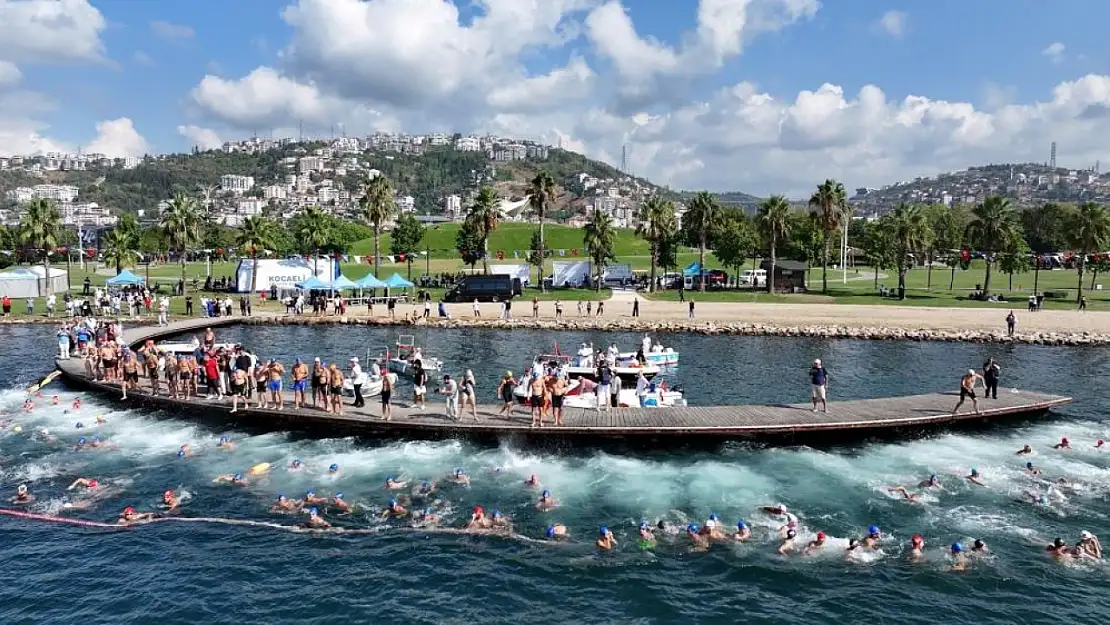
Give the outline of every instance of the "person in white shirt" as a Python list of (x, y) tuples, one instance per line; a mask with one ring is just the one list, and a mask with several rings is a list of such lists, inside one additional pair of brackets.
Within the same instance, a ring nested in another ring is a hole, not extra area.
[(443, 380), (443, 386), (439, 391), (440, 394), (445, 396), (447, 417), (454, 420), (458, 420), (458, 410), (459, 388), (457, 383), (451, 379), (451, 375), (444, 375)]
[(365, 375), (360, 365), (358, 357), (351, 357), (350, 362), (351, 379), (354, 393), (354, 400), (353, 407), (365, 407), (365, 402), (362, 393), (362, 386), (366, 383)]
[(638, 374), (636, 386), (636, 393), (640, 407), (644, 407), (649, 390), (649, 383), (641, 370)]
[(479, 303), (478, 299), (474, 299), (472, 307), (473, 315), (474, 317), (479, 318), (481, 317)]
[(159, 299), (158, 310), (158, 326), (168, 326), (168, 299), (164, 297)]
[(51, 293), (46, 299), (46, 307), (47, 313), (49, 317), (53, 317), (55, 312), (56, 304), (57, 299), (55, 294)]

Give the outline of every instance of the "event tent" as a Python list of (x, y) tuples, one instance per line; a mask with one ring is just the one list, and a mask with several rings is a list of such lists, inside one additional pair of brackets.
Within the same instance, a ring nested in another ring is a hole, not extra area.
[(141, 277), (134, 274), (129, 270), (125, 269), (117, 275), (106, 280), (106, 284), (109, 286), (125, 286), (140, 285), (145, 283), (145, 280)]
[(397, 273), (395, 273), (385, 280), (385, 285), (390, 288), (409, 288), (415, 285), (404, 278)]
[(356, 286), (361, 289), (388, 288), (388, 285), (384, 282), (378, 279), (372, 274), (367, 274), (366, 276), (355, 282)]
[(308, 291), (311, 290), (327, 290), (331, 288), (331, 286), (321, 280), (316, 276), (311, 276), (295, 285), (299, 289)]
[[(37, 297), (46, 295), (45, 269), (40, 266), (34, 266), (29, 268), (19, 267), (0, 273), (0, 296), (7, 296), (13, 298)], [(67, 273), (63, 270), (50, 268), (51, 284), (51, 290), (56, 293), (65, 292), (68, 288), (68, 280)]]
[(341, 274), (330, 283), (330, 288), (335, 290), (354, 289), (359, 288), (359, 285), (352, 281), (348, 278)]
[(686, 267), (682, 272), (684, 276), (697, 276), (702, 273), (700, 265), (695, 261)]

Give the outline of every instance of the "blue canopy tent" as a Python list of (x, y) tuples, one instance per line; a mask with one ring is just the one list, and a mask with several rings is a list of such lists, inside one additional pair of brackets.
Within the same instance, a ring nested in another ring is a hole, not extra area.
[(699, 263), (695, 261), (686, 267), (683, 271), (683, 276), (698, 276), (702, 272)]
[(106, 280), (106, 284), (110, 286), (125, 286), (140, 285), (145, 283), (145, 280), (141, 277), (134, 274), (128, 270), (124, 270), (116, 276), (115, 276)]
[(366, 276), (355, 282), (356, 288), (364, 289), (387, 288), (388, 286), (386, 283), (378, 279), (373, 274), (367, 274)]
[(307, 279), (296, 284), (297, 288), (305, 291), (320, 290), (328, 290), (332, 287), (315, 276), (312, 276)]
[(344, 275), (341, 274), (333, 280), (328, 286), (334, 290), (355, 289), (360, 288), (358, 284), (352, 281)]
[(412, 287), (415, 285), (396, 273), (395, 273), (385, 280), (385, 285), (390, 288), (407, 288)]

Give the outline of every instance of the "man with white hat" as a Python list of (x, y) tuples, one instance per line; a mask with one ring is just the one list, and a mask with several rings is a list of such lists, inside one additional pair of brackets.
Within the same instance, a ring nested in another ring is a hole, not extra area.
[(362, 387), (365, 382), (365, 376), (359, 362), (359, 357), (352, 357), (349, 362), (350, 363), (351, 377), (354, 394), (354, 400), (353, 407), (360, 408), (365, 406), (365, 402), (362, 393)]
[(1080, 535), (1080, 541), (1078, 546), (1082, 556), (1097, 559), (1101, 559), (1102, 555), (1102, 550), (1100, 542), (1097, 537), (1087, 530), (1083, 530)]
[(828, 371), (824, 368), (820, 359), (815, 359), (809, 373), (811, 380), (811, 389), (812, 411), (817, 413), (817, 408), (819, 401), (822, 407), (822, 412), (827, 413), (827, 388), (829, 377)]

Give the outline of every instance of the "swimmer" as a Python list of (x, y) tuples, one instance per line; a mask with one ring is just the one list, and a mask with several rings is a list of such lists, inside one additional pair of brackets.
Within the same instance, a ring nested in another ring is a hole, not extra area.
[(59, 405), (60, 401), (59, 396), (55, 395), (51, 397), (51, 405)]
[(879, 549), (879, 543), (881, 539), (881, 532), (879, 527), (875, 525), (871, 525), (868, 530), (868, 534), (861, 540), (861, 544), (866, 547), (876, 550)]
[(468, 486), (470, 485), (470, 479), (463, 468), (455, 468), (453, 474), (453, 481), (457, 484)]
[(550, 540), (563, 539), (568, 536), (568, 528), (564, 525), (555, 523), (548, 526), (545, 531), (545, 537)]
[(494, 509), (491, 513), (490, 524), (492, 528), (508, 528), (509, 524), (508, 520), (502, 514), (498, 509)]
[(82, 429), (85, 427), (83, 423), (79, 421), (75, 423), (75, 429)]
[(777, 550), (777, 554), (785, 556), (794, 552), (795, 546), (796, 531), (791, 529), (787, 531), (786, 535), (782, 542)]
[(540, 482), (537, 474), (532, 474), (524, 483), (526, 487), (533, 488), (538, 488), (542, 486)]
[(851, 560), (855, 557), (858, 552), (857, 550), (861, 547), (861, 543), (858, 539), (852, 538), (849, 542), (845, 552), (845, 560)]
[(34, 410), (34, 402), (29, 398), (25, 400), (22, 410), (26, 412), (30, 412)]
[(351, 505), (345, 501), (343, 493), (336, 493), (332, 499), (331, 504), (341, 511), (341, 513), (346, 514), (350, 513), (352, 509)]
[(300, 458), (294, 458), (288, 467), (288, 470), (292, 472), (295, 471), (299, 471), (304, 468), (303, 464)]
[(220, 437), (217, 448), (228, 450), (234, 450), (235, 445), (228, 436), (225, 435)]
[(1054, 542), (1046, 547), (1045, 551), (1051, 554), (1056, 560), (1061, 560), (1070, 554), (1066, 542), (1061, 538), (1057, 537)]
[(92, 448), (103, 449), (118, 448), (118, 445), (108, 442), (104, 442), (99, 436), (95, 435), (91, 439), (89, 446)]
[(607, 526), (601, 526), (599, 529), (599, 536), (595, 543), (598, 548), (604, 551), (608, 551), (617, 545), (617, 541), (611, 531)]
[(486, 516), (484, 510), (481, 506), (475, 506), (472, 511), (472, 515), (466, 526), (466, 529), (487, 529), (491, 526), (491, 522)]
[(72, 490), (78, 486), (83, 487), (91, 491), (97, 489), (100, 485), (97, 479), (89, 479), (81, 477), (76, 479), (72, 484), (67, 487), (67, 490)]
[(1058, 450), (1063, 449), (1071, 449), (1069, 441), (1067, 437), (1062, 437), (1059, 443), (1053, 446), (1053, 448)]
[(88, 446), (88, 440), (84, 437), (80, 437), (77, 442), (77, 443), (74, 447), (74, 451), (80, 451), (85, 450)]
[(977, 468), (972, 468), (969, 475), (964, 477), (969, 483), (985, 487), (986, 485), (982, 480), (979, 472)]
[(440, 517), (433, 512), (431, 508), (426, 508), (421, 511), (413, 511), (414, 522), (418, 522), (421, 526), (433, 526), (439, 523)]
[(308, 508), (308, 518), (303, 525), (305, 528), (320, 529), (326, 529), (331, 528), (331, 524), (320, 516), (318, 509), (314, 507)]
[(535, 504), (536, 509), (543, 511), (547, 511), (558, 507), (558, 503), (552, 496), (550, 491), (545, 489), (541, 494), (539, 501)]
[(953, 562), (950, 570), (954, 572), (959, 572), (966, 571), (968, 567), (968, 559), (964, 553), (964, 549), (961, 543), (957, 542), (952, 544), (950, 549)]
[(760, 506), (760, 510), (763, 512), (768, 514), (781, 516), (789, 514), (787, 507), (780, 503), (780, 504)]
[(981, 539), (975, 539), (971, 551), (971, 555), (978, 556), (985, 556), (990, 554), (989, 548), (985, 542)]
[(402, 482), (395, 480), (395, 478), (391, 476), (388, 476), (385, 481), (385, 488), (388, 490), (396, 490), (405, 488), (408, 486), (408, 482)]
[(931, 488), (941, 490), (943, 490), (943, 486), (941, 484), (937, 475), (932, 473), (927, 479), (922, 481), (918, 483), (918, 488)]
[(435, 493), (436, 489), (434, 482), (422, 481), (416, 490), (415, 495), (423, 497), (428, 497)]
[(657, 542), (650, 525), (647, 521), (642, 521), (639, 528), (639, 543), (642, 548), (652, 548), (656, 546)]
[(173, 511), (179, 506), (180, 502), (173, 489), (167, 489), (163, 494), (162, 503), (168, 511)]
[(328, 473), (333, 476), (338, 475), (339, 471), (339, 465), (334, 463), (329, 466)]
[(719, 518), (715, 513), (711, 513), (701, 528), (701, 534), (715, 540), (724, 540), (727, 539), (721, 529)]
[(918, 494), (912, 493), (903, 486), (897, 486), (895, 487), (888, 488), (888, 491), (892, 493), (900, 493), (903, 497), (906, 500), (913, 503), (920, 503), (920, 495)]
[(278, 494), (275, 505), (270, 509), (274, 512), (280, 512), (295, 511), (300, 508), (299, 502), (290, 499), (284, 495)]
[(1095, 444), (1095, 448), (1100, 450), (1103, 449), (1105, 444), (1103, 439), (1098, 439)]
[(385, 510), (383, 512), (381, 516), (383, 519), (391, 517), (402, 517), (408, 513), (406, 509), (395, 499), (390, 499)]
[(72, 404), (72, 409), (74, 410), (78, 410), (81, 408), (82, 404), (80, 398), (75, 398)]
[(17, 505), (28, 505), (34, 502), (35, 498), (28, 488), (25, 484), (20, 484), (17, 488), (16, 495), (10, 498), (10, 503)]
[(804, 555), (811, 555), (816, 551), (821, 549), (826, 545), (827, 537), (823, 531), (818, 531), (814, 540), (808, 543), (803, 552)]
[(1017, 451), (1015, 455), (1030, 455), (1034, 453), (1034, 452), (1030, 444), (1025, 444), (1021, 449)]
[(1097, 559), (1101, 559), (1102, 555), (1102, 550), (1100, 542), (1098, 538), (1088, 530), (1083, 530), (1080, 535), (1080, 541), (1077, 547), (1080, 552), (1086, 557)]
[(124, 525), (152, 520), (156, 516), (152, 513), (137, 513), (134, 507), (128, 506), (121, 513), (117, 522), (120, 525)]
[(237, 485), (247, 485), (249, 480), (241, 473), (236, 473), (234, 474), (227, 474), (221, 475), (214, 479), (212, 483), (229, 483)]
[(752, 534), (750, 529), (743, 519), (737, 522), (737, 529), (733, 536), (734, 540), (738, 542), (743, 542), (750, 538)]
[(107, 422), (106, 418), (102, 415), (98, 415), (95, 417), (95, 421), (97, 425), (103, 425), (107, 423)]
[(922, 536), (916, 534), (911, 537), (911, 544), (909, 556), (911, 560), (920, 561), (924, 559), (924, 554), (925, 542)]
[(303, 501), (307, 505), (316, 505), (327, 504), (327, 498), (317, 496), (312, 490), (308, 490)]
[(787, 512), (785, 514), (786, 523), (779, 528), (780, 535), (785, 537), (786, 533), (791, 530), (796, 530), (799, 524), (797, 516), (791, 513)]
[(190, 457), (192, 456), (191, 449), (188, 444), (182, 444), (177, 452), (177, 457), (181, 458)]
[(1036, 468), (1032, 462), (1027, 462), (1025, 466), (1026, 473), (1030, 475), (1041, 475), (1042, 471), (1038, 468)]

